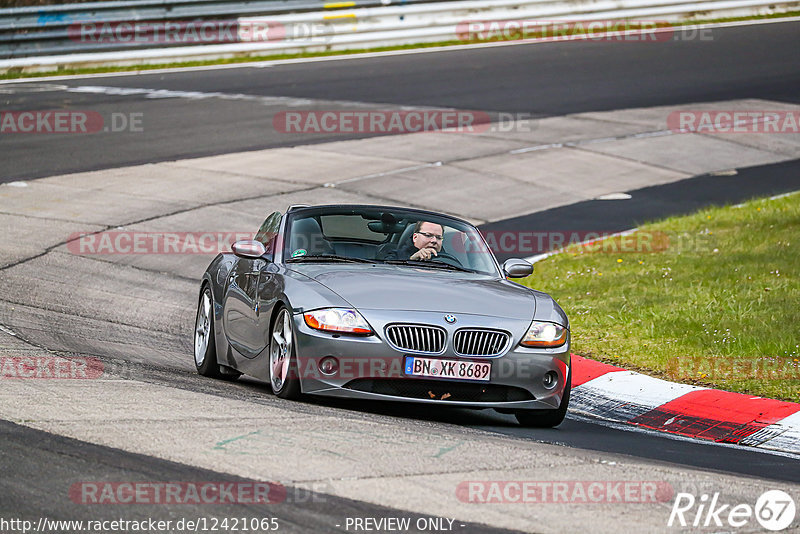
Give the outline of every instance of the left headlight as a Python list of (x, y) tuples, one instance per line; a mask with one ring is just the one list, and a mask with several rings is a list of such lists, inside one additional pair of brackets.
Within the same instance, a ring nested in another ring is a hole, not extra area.
[(304, 313), (304, 319), (306, 324), (313, 329), (335, 333), (344, 333), (364, 335), (369, 335), (373, 333), (371, 328), (363, 317), (356, 310), (339, 308), (329, 308), (325, 309), (316, 310)]
[(531, 325), (520, 343), (521, 345), (531, 347), (557, 347), (562, 345), (566, 342), (568, 329), (556, 323), (534, 321)]

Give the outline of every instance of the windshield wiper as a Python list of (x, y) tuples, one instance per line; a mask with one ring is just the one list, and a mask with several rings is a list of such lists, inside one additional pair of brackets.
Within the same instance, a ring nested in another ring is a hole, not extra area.
[(322, 262), (327, 261), (337, 261), (357, 263), (376, 263), (375, 261), (361, 258), (343, 256), (328, 254), (320, 254), (318, 255), (309, 255), (299, 256), (286, 260), (287, 263), (297, 263), (309, 261), (318, 261)]
[(439, 262), (415, 260), (386, 260), (383, 262), (387, 264), (404, 265), (408, 265), (418, 267), (428, 267), (436, 269), (440, 269), (474, 273), (478, 271), (445, 263)]

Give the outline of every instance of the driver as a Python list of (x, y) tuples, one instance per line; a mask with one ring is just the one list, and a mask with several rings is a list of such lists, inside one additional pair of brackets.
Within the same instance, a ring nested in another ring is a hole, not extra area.
[(386, 259), (405, 259), (425, 261), (437, 256), (442, 249), (443, 239), (443, 228), (440, 224), (424, 221), (418, 221), (415, 226), (412, 238), (412, 243), (403, 244)]

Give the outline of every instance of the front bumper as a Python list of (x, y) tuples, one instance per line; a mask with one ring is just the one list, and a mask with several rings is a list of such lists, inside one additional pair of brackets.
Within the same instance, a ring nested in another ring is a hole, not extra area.
[[(388, 310), (359, 310), (377, 334), (365, 337), (332, 334), (312, 329), (305, 324), (302, 314), (294, 315), (298, 372), (303, 393), (343, 398), (437, 404), (476, 408), (521, 409), (554, 409), (559, 407), (570, 370), (569, 338), (560, 348), (536, 349), (519, 346), (519, 341), (530, 325), (530, 321), (477, 315), (459, 314), (457, 323), (450, 325), (444, 319), (444, 314), (436, 312), (400, 312)], [(492, 366), (489, 382), (413, 377), (404, 373), (405, 357), (409, 355), (448, 360), (490, 362)], [(434, 355), (398, 350), (387, 342), (384, 327), (393, 323), (435, 325), (447, 330), (446, 346), (442, 352)], [(505, 351), (496, 357), (468, 357), (457, 355), (452, 344), (455, 330), (468, 327), (490, 328), (508, 331), (512, 338)], [(339, 365), (335, 372), (326, 375), (320, 368), (320, 361), (331, 356)], [(557, 376), (556, 384), (545, 388), (544, 376), (552, 370)]]

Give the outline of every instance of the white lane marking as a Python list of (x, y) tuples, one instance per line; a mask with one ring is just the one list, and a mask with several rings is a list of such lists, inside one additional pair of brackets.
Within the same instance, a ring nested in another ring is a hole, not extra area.
[(293, 107), (312, 104), (314, 100), (290, 97), (252, 95), (237, 93), (205, 92), (193, 91), (180, 91), (161, 89), (101, 86), (79, 86), (75, 87), (65, 86), (60, 86), (64, 91), (73, 93), (102, 94), (118, 96), (143, 96), (149, 99), (157, 99), (178, 98), (194, 100), (215, 99), (238, 101), (254, 101), (272, 105), (280, 105)]
[(17, 334), (10, 329), (5, 327), (2, 325), (0, 325), (0, 331), (12, 336), (17, 336)]
[[(26, 93), (49, 92), (59, 91), (68, 86), (48, 83), (41, 84), (26, 84), (24, 91)], [(20, 90), (12, 86), (4, 88), (0, 87), (0, 94), (16, 94), (20, 92)]]
[(14, 181), (3, 184), (1, 184), (10, 187), (14, 187), (23, 188), (28, 187), (28, 183), (23, 181)]
[(632, 198), (631, 194), (619, 192), (614, 193), (610, 193), (599, 196), (594, 200), (627, 200)]
[(118, 96), (143, 96), (150, 99), (180, 98), (193, 100), (216, 99), (239, 101), (254, 101), (291, 107), (311, 104), (315, 100), (294, 97), (266, 96), (236, 93), (181, 91), (162, 89), (127, 87), (101, 86), (88, 85), (76, 86), (71, 86), (60, 84), (36, 84), (0, 90), (4, 94), (20, 94), (61, 91), (70, 93), (99, 94)]
[[(22, 83), (34, 81), (50, 81), (131, 76), (154, 73), (159, 74), (179, 73), (197, 71), (207, 71), (242, 68), (263, 68), (275, 66), (303, 63), (367, 59), (403, 55), (421, 54), (489, 48), (549, 43), (553, 41), (541, 40), (521, 40), (519, 41), (503, 41), (487, 43), (457, 45), (377, 52), (354, 53), (331, 56), (258, 61), (244, 63), (212, 65), (189, 67), (178, 67), (163, 69), (150, 69), (144, 68), (140, 71), (52, 76), (45, 77), (22, 78), (10, 80), (0, 80), (0, 84), (7, 84)], [(671, 31), (680, 32), (770, 24), (798, 22), (800, 17), (785, 17), (787, 18), (699, 24), (671, 28)]]
[(794, 195), (800, 193), (800, 190), (796, 190), (798, 191), (794, 191), (786, 193), (776, 195), (769, 197), (769, 200), (774, 200)]
[(637, 133), (627, 137), (639, 139), (644, 138), (650, 138), (666, 136), (672, 135), (676, 133), (692, 133), (690, 132), (679, 131), (667, 130), (656, 130), (658, 131), (645, 132)]
[(392, 104), (388, 103), (339, 100), (312, 99), (283, 96), (256, 95), (237, 93), (209, 92), (126, 87), (83, 85), (79, 86), (72, 86), (57, 84), (41, 84), (34, 86), (26, 86), (2, 90), (6, 94), (37, 92), (42, 92), (42, 88), (46, 88), (50, 91), (62, 91), (71, 93), (98, 94), (117, 96), (143, 96), (149, 99), (164, 99), (175, 98), (193, 100), (217, 99), (229, 101), (244, 101), (261, 103), (268, 106), (291, 107), (321, 105), (363, 109), (380, 109), (389, 108), (404, 111), (445, 110), (450, 111), (456, 108), (421, 106), (413, 106)]
[(554, 143), (539, 145), (511, 150), (508, 153), (513, 155), (526, 153), (529, 152), (548, 149), (555, 148), (562, 148), (565, 146), (575, 146), (575, 142), (570, 143)]

